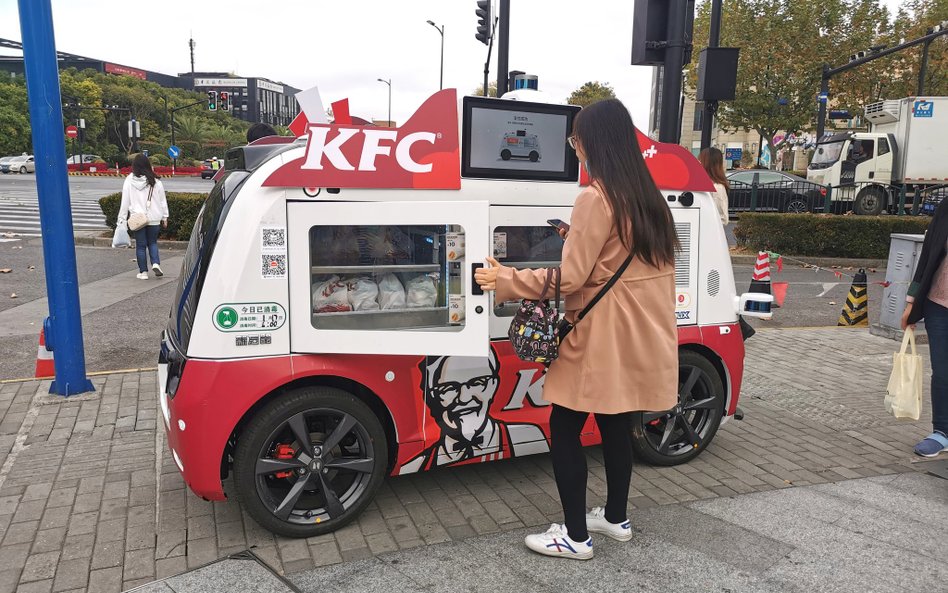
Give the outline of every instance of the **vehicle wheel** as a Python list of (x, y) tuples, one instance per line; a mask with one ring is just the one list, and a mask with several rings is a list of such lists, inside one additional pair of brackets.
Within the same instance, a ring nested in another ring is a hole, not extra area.
[(24, 166), (19, 169), (19, 173), (22, 174), (26, 174), (27, 172), (27, 168)]
[(806, 213), (811, 211), (808, 199), (804, 196), (796, 194), (789, 197), (783, 205), (782, 212), (791, 213)]
[(537, 162), (539, 159), (539, 153), (536, 151), (531, 151), (529, 155), (529, 160), (532, 162)]
[(693, 351), (684, 350), (679, 353), (679, 403), (673, 410), (666, 412), (641, 412), (633, 414), (632, 425), (632, 446), (637, 457), (653, 465), (670, 466), (687, 462), (699, 455), (708, 445), (716, 434), (724, 412), (725, 396), (723, 383), (716, 369), (706, 357)]
[(853, 208), (854, 212), (858, 215), (879, 215), (883, 210), (885, 203), (885, 194), (878, 188), (871, 187), (863, 190), (857, 196)]
[(511, 151), (507, 149), (503, 149), (505, 150), (502, 150), (500, 155), (502, 159), (502, 160), (506, 161), (510, 160), (511, 156)]
[(237, 497), (241, 504), (258, 523), (270, 531), (289, 537), (307, 537), (334, 531), (356, 518), (372, 498), (384, 479), (388, 460), (387, 440), (380, 421), (366, 404), (342, 390), (324, 387), (309, 387), (291, 391), (277, 398), (257, 413), (239, 437), (234, 458), (234, 475)]

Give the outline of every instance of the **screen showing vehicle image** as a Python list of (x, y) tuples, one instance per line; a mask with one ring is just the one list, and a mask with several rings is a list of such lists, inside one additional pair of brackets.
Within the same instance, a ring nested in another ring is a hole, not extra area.
[(572, 120), (579, 107), (466, 97), (465, 104), (463, 175), (491, 178), (574, 180), (578, 171), (575, 154), (565, 142), (572, 128)]

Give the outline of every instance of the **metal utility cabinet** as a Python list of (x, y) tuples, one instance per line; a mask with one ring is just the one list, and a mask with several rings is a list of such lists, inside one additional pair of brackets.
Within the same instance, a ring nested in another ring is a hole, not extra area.
[(873, 326), (872, 333), (892, 337), (901, 337), (901, 316), (905, 306), (905, 298), (921, 254), (924, 235), (920, 234), (902, 234), (896, 233), (891, 235), (890, 248), (886, 273), (886, 280), (890, 282), (889, 286), (884, 289), (880, 317), (879, 326)]

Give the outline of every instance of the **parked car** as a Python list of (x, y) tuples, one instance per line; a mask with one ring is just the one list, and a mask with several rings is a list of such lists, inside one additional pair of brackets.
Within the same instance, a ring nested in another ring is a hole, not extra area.
[(101, 156), (89, 154), (84, 154), (80, 155), (73, 155), (67, 158), (67, 164), (79, 164), (80, 162), (86, 164), (95, 163), (100, 161), (104, 162), (104, 160)]
[(729, 196), (729, 211), (751, 211), (752, 194), (756, 187), (756, 210), (800, 213), (822, 211), (825, 205), (826, 187), (797, 176), (783, 172), (766, 170), (736, 170), (727, 174), (730, 185)]
[(0, 166), (0, 171), (4, 174), (13, 172), (18, 173), (35, 173), (35, 164), (33, 155), (20, 155), (12, 158)]
[(18, 158), (15, 156), (3, 156), (5, 157), (0, 157), (0, 170), (2, 170), (3, 165), (16, 158)]

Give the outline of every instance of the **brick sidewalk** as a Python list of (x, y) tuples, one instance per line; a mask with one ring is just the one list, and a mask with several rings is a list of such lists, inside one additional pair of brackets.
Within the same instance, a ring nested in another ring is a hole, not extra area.
[[(402, 549), (545, 524), (562, 518), (548, 454), (388, 479), (360, 519), (334, 534), (299, 541), (276, 537), (260, 528), (234, 502), (208, 503), (189, 493), (166, 452), (162, 431), (156, 431), (156, 384), (152, 372), (95, 377), (96, 394), (66, 401), (46, 395), (46, 381), (0, 385), (0, 591), (118, 591), (186, 570), (249, 547), (285, 574)], [(882, 399), (896, 343), (870, 335), (866, 330), (828, 329), (763, 330), (748, 342), (746, 378), (741, 404), (747, 419), (726, 423), (709, 448), (691, 464), (669, 468), (636, 466), (629, 502), (636, 508), (910, 471), (916, 459), (910, 447), (930, 430), (928, 410), (919, 423), (897, 423), (882, 410)], [(591, 448), (588, 498), (591, 505), (604, 500), (606, 488), (600, 448)]]

